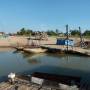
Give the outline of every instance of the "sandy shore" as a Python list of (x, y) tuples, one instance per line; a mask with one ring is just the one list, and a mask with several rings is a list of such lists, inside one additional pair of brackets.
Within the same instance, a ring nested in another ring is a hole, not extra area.
[[(4, 47), (15, 46), (23, 46), (28, 44), (28, 42), (27, 37), (19, 36), (11, 36), (6, 38), (0, 39), (0, 47)], [(50, 39), (52, 38), (49, 38), (48, 41), (43, 40), (39, 41), (35, 40), (31, 41), (33, 40), (29, 41), (29, 43), (30, 45), (32, 41), (33, 42), (36, 44), (42, 44), (40, 45), (45, 44), (55, 44), (56, 43), (56, 39), (54, 38)]]
[[(23, 46), (28, 44), (28, 42), (27, 37), (21, 36), (9, 36), (9, 37), (1, 39), (0, 40), (0, 47), (4, 47), (13, 46)], [(36, 44), (44, 45), (45, 44), (56, 44), (57, 38), (55, 37), (49, 37), (48, 40), (39, 40), (41, 41), (33, 40), (29, 41), (29, 45), (30, 44), (33, 42)], [(80, 38), (73, 38), (71, 39), (75, 40), (76, 43), (80, 41)], [(86, 38), (85, 40), (87, 40)]]
[(12, 51), (16, 49), (8, 47), (7, 47), (3, 47), (5, 48), (0, 48), (0, 52), (8, 51)]
[(2, 47), (7, 46), (5, 47), (11, 46), (20, 45), (18, 44), (24, 45), (28, 42), (27, 41), (25, 37), (19, 37), (11, 36), (6, 38), (0, 39), (0, 47)]

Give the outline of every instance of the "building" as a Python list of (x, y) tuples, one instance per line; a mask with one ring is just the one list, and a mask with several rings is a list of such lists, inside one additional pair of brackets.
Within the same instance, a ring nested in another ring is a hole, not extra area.
[(0, 35), (5, 35), (5, 33), (4, 32), (0, 32)]
[(8, 37), (4, 32), (0, 32), (0, 39), (6, 39), (4, 38)]

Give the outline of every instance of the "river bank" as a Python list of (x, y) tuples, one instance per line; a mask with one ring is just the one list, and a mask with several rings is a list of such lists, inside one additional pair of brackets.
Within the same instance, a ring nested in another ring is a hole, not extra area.
[[(0, 40), (0, 47), (6, 47), (19, 46), (24, 46), (29, 44), (30, 42), (29, 43), (27, 38), (29, 37), (21, 36), (9, 36), (9, 37), (1, 39)], [(50, 38), (52, 37), (48, 38), (47, 42), (46, 40), (42, 40), (38, 41), (40, 42), (40, 45), (45, 44), (55, 44), (56, 42), (56, 38)], [(37, 40), (32, 40), (35, 42), (37, 42)], [(31, 42), (32, 42), (32, 41), (31, 40)]]
[[(29, 37), (21, 36), (8, 36), (8, 37), (1, 39), (0, 40), (0, 47), (5, 47), (18, 46), (24, 46), (30, 44), (31, 41), (32, 43), (32, 40), (30, 41), (29, 42), (27, 38)], [(48, 40), (39, 40), (39, 44), (41, 45), (50, 44), (48, 45), (52, 44), (56, 44), (57, 40), (58, 37), (48, 37)], [(80, 41), (80, 38), (76, 37), (70, 37), (71, 40), (72, 38), (75, 42), (76, 43)], [(83, 40), (87, 41), (90, 39), (85, 39)], [(33, 41), (37, 43), (37, 40), (33, 40)], [(66, 38), (64, 37), (59, 37), (62, 38)]]
[[(38, 78), (38, 76), (43, 76), (42, 75), (42, 73), (41, 73), (37, 76), (35, 76), (35, 75), (39, 73), (35, 73), (34, 72), (34, 77), (33, 75), (31, 76), (23, 76), (25, 75), (21, 76), (23, 75), (17, 76), (15, 76), (14, 80), (11, 84), (11, 82), (8, 81), (10, 80), (8, 80), (5, 82), (0, 83), (0, 90), (62, 90), (60, 89), (68, 90), (66, 89), (70, 90), (74, 89), (75, 90), (79, 90), (80, 86), (76, 85), (76, 83), (72, 85), (70, 81), (67, 82), (70, 82), (71, 85), (65, 84), (61, 84), (59, 80), (59, 82), (53, 81), (51, 81), (47, 79), (42, 78)], [(61, 77), (59, 76), (58, 78), (63, 81)], [(78, 81), (77, 83), (79, 84), (81, 82)], [(77, 78), (74, 79), (77, 81), (76, 79), (79, 79)], [(54, 79), (56, 78), (51, 78)], [(68, 78), (63, 78), (66, 79)], [(73, 76), (72, 78), (74, 78)]]

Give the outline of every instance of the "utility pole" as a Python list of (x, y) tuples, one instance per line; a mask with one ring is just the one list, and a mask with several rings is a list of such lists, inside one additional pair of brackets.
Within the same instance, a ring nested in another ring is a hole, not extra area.
[(67, 42), (67, 53), (68, 51), (68, 37), (69, 39), (68, 34), (68, 25), (66, 25), (66, 34), (67, 38), (66, 36)]
[(83, 43), (82, 36), (81, 29), (79, 26), (80, 38), (80, 43), (82, 48), (83, 44), (82, 46)]

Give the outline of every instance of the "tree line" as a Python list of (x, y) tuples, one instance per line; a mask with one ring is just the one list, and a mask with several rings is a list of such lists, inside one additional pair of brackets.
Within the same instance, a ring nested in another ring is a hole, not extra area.
[[(34, 31), (30, 29), (27, 29), (23, 28), (21, 29), (15, 34), (20, 35), (24, 35), (29, 36), (27, 35), (31, 36), (29, 35), (35, 35), (37, 33), (42, 33), (42, 31)], [(55, 36), (59, 34), (59, 30), (57, 28), (54, 32), (54, 30), (48, 30), (44, 32), (48, 34), (46, 35)]]
[(79, 30), (70, 30), (71, 35), (74, 36), (79, 36), (81, 34), (84, 36), (90, 36), (90, 30), (85, 30), (83, 33)]
[[(81, 33), (83, 36), (90, 36), (90, 30), (85, 30), (83, 33), (79, 30), (74, 29), (76, 30), (71, 30), (69, 31), (69, 35), (74, 36), (80, 36)], [(27, 35), (25, 36), (35, 35), (36, 31), (30, 30), (32, 29), (27, 29), (23, 28), (21, 29), (15, 34), (20, 35)], [(44, 32), (48, 34), (47, 35), (51, 36), (55, 36), (59, 35), (63, 34), (61, 35), (66, 35), (66, 33), (61, 32), (57, 29), (55, 30), (48, 30)], [(39, 33), (41, 33), (41, 31), (37, 31)]]

